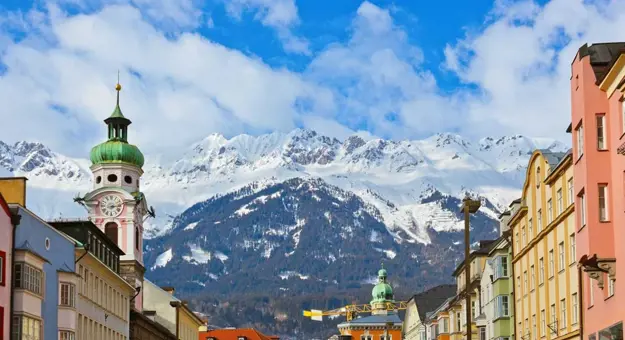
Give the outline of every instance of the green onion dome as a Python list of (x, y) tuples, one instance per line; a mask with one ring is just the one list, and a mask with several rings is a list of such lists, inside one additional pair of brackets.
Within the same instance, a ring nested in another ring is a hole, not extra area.
[(372, 291), (372, 299), (373, 297), (372, 303), (379, 302), (389, 302), (393, 301), (394, 296), (392, 287), (388, 284), (387, 279), (387, 271), (383, 268), (378, 271), (378, 283), (374, 287)]
[(93, 165), (107, 163), (125, 163), (134, 165), (140, 168), (144, 165), (144, 156), (137, 146), (133, 145), (121, 140), (109, 140), (93, 147), (90, 153), (90, 158)]

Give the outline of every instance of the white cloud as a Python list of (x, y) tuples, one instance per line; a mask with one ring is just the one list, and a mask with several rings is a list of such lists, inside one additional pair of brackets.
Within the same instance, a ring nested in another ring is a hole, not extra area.
[(294, 0), (224, 0), (227, 12), (232, 16), (238, 19), (240, 19), (244, 11), (250, 11), (255, 12), (255, 19), (259, 21), (265, 26), (275, 29), (278, 36), (282, 42), (284, 49), (288, 52), (310, 55), (309, 44), (307, 40), (293, 34), (292, 30), (300, 21), (298, 14), (298, 10)]
[(569, 89), (570, 65), (579, 47), (587, 42), (623, 41), (625, 25), (625, 1), (611, 1), (553, 0), (542, 7), (530, 1), (514, 2), (499, 2), (492, 14), (491, 21), (484, 29), (476, 33), (469, 34), (467, 38), (447, 47), (445, 52), (448, 68), (456, 73), (465, 82), (478, 85), (480, 90), (477, 94), (466, 94), (465, 103), (472, 133), (485, 135), (492, 131), (529, 133), (540, 136), (557, 136), (564, 140), (571, 138), (563, 133), (570, 121), (570, 94)]

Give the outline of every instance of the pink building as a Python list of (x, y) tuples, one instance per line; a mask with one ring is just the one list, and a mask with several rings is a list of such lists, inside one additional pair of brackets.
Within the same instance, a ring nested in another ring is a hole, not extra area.
[(0, 193), (0, 340), (6, 340), (10, 339), (10, 333), (11, 287), (11, 272), (10, 268), (13, 244), (13, 232), (12, 215), (6, 202), (3, 196)]
[(625, 318), (625, 281), (616, 282), (616, 273), (625, 273), (625, 250), (620, 241), (625, 240), (625, 213), (624, 208), (625, 156), (620, 154), (621, 145), (625, 145), (625, 108), (622, 103), (625, 78), (625, 43), (602, 43), (589, 46), (585, 45), (580, 48), (572, 63), (571, 74), (572, 121), (567, 132), (571, 132), (573, 139), (574, 185), (577, 236), (576, 241), (576, 256), (584, 275), (580, 275), (583, 298), (580, 305), (583, 337), (589, 340), (623, 340), (622, 322)]

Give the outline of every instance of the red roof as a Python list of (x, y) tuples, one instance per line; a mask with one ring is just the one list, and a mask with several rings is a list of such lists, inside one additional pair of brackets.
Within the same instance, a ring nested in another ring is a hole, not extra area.
[(278, 340), (278, 337), (270, 337), (263, 334), (253, 329), (218, 329), (204, 332), (200, 332), (199, 340), (205, 340), (213, 336), (216, 340), (238, 340), (238, 337), (244, 336), (248, 340)]

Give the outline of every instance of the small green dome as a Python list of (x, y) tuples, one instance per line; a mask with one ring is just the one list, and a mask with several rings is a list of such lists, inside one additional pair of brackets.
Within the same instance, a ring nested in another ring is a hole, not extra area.
[(379, 270), (378, 273), (378, 277), (387, 277), (387, 271), (383, 268)]
[(121, 140), (109, 140), (93, 147), (90, 153), (90, 158), (93, 165), (107, 163), (126, 163), (134, 165), (140, 168), (144, 165), (144, 157), (138, 147)]
[(381, 283), (376, 284), (372, 291), (372, 297), (374, 301), (392, 301), (393, 299), (393, 292), (392, 288), (388, 283), (384, 282), (379, 282)]

